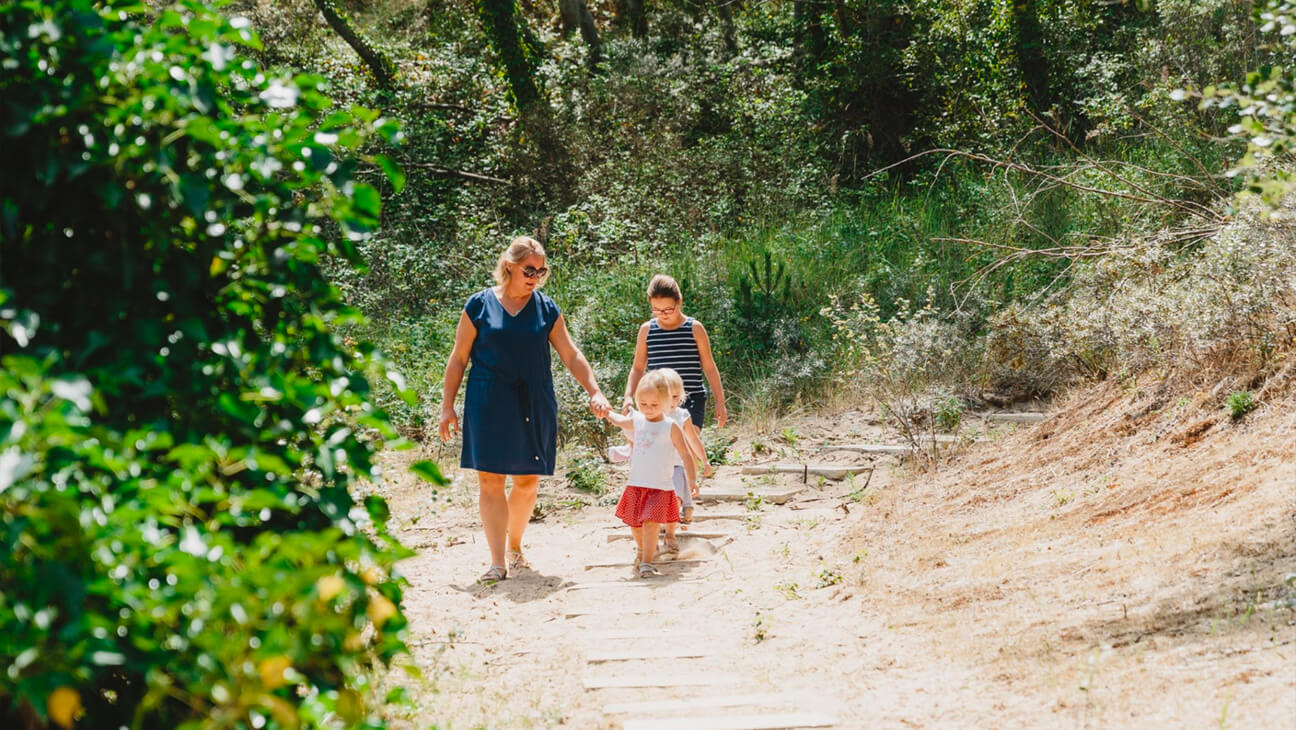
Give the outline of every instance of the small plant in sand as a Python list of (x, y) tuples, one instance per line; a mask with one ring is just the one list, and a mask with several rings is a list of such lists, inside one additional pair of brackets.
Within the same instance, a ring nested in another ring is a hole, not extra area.
[(565, 477), (570, 488), (597, 496), (603, 496), (606, 492), (606, 477), (599, 459), (595, 456), (592, 450), (585, 448), (580, 448), (575, 451), (569, 461)]
[(779, 438), (784, 442), (790, 445), (795, 445), (799, 439), (799, 435), (795, 427), (789, 426), (784, 428)]
[(736, 442), (736, 438), (729, 438), (731, 439), (716, 441), (705, 446), (708, 461), (714, 466), (717, 466), (730, 463), (730, 448)]
[(840, 572), (835, 569), (825, 565), (820, 568), (816, 573), (817, 585), (819, 588), (823, 588), (838, 584), (842, 582), (843, 578)]
[(759, 611), (756, 611), (752, 624), (752, 637), (755, 642), (758, 643), (766, 639), (768, 635), (768, 618)]
[(1252, 410), (1258, 405), (1252, 393), (1248, 391), (1236, 391), (1229, 394), (1226, 400), (1226, 405), (1229, 411), (1231, 418), (1235, 421), (1240, 420), (1244, 415)]
[(799, 587), (797, 583), (793, 581), (784, 581), (775, 585), (775, 590), (784, 595), (787, 600), (800, 600)]

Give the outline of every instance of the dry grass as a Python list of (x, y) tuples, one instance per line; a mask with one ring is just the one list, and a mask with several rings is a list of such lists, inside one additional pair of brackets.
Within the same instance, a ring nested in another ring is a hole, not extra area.
[[(1006, 684), (1036, 711), (1019, 715), (1027, 725), (1043, 725), (1040, 708), (1073, 718), (1077, 725), (1275, 727), (1296, 714), (1296, 504), (1296, 372), (1290, 364), (1266, 378), (1256, 374), (1227, 377), (1212, 371), (1110, 383), (1074, 394), (1050, 420), (966, 454), (952, 465), (882, 497), (860, 524), (854, 547), (874, 554), (859, 578), (880, 601), (869, 610), (911, 617), (902, 630), (922, 649)], [(1228, 389), (1239, 382), (1257, 389), (1262, 406), (1234, 424), (1221, 405)], [(971, 714), (1001, 721), (1014, 714), (971, 707)]]

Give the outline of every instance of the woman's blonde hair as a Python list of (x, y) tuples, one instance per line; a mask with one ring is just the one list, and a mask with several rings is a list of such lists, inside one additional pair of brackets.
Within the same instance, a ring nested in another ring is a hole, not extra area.
[(664, 374), (659, 370), (653, 370), (645, 374), (638, 383), (635, 393), (636, 401), (636, 406), (638, 403), (638, 397), (641, 392), (655, 390), (659, 396), (664, 401), (668, 401), (670, 396), (669, 391), (669, 384)]
[(675, 390), (684, 391), (684, 382), (678, 372), (672, 368), (665, 367), (656, 370), (655, 372), (660, 373), (666, 380), (669, 390)]
[[(503, 287), (511, 278), (511, 274), (506, 263), (518, 263), (533, 255), (537, 255), (547, 258), (543, 247), (539, 242), (528, 236), (518, 236), (511, 241), (509, 245), (499, 258), (493, 274), (496, 282)], [(542, 283), (546, 277), (541, 277), (540, 283)]]

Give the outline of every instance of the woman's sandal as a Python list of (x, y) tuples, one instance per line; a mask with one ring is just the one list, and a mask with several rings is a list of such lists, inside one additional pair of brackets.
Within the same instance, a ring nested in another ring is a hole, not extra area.
[(520, 550), (509, 550), (507, 553), (507, 565), (509, 573), (516, 573), (521, 570), (526, 569), (531, 569), (531, 566)]
[(678, 555), (680, 551), (679, 545), (677, 540), (673, 538), (666, 538), (664, 548), (660, 551), (664, 555)]
[(478, 578), (477, 583), (484, 586), (494, 585), (500, 581), (506, 579), (507, 575), (507, 571), (505, 566), (492, 565), (483, 575)]
[(648, 562), (640, 562), (636, 567), (638, 578), (645, 579), (654, 576), (658, 576), (662, 574), (656, 569), (652, 563)]

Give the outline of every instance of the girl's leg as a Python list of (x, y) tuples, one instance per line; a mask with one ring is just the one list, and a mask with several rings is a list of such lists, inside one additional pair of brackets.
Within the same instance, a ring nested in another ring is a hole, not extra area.
[(636, 547), (637, 553), (636, 562), (643, 562), (643, 527), (631, 527), (632, 535)]
[[(668, 523), (665, 523), (665, 540), (667, 545), (671, 545), (675, 543), (675, 534), (678, 523), (672, 522)], [(677, 510), (679, 509), (679, 499), (677, 495), (674, 498)]]
[(479, 508), (484, 533), (490, 552), (492, 566), (505, 566), (505, 540), (509, 517), (509, 500), (505, 492), (506, 477), (502, 475), (479, 471)]
[(522, 539), (525, 529), (532, 515), (537, 498), (539, 475), (513, 475), (513, 485), (507, 501), (508, 550), (521, 552)]
[(658, 541), (658, 535), (660, 523), (645, 521), (640, 529), (642, 530), (641, 544), (642, 560), (646, 563), (652, 563), (656, 553)]

